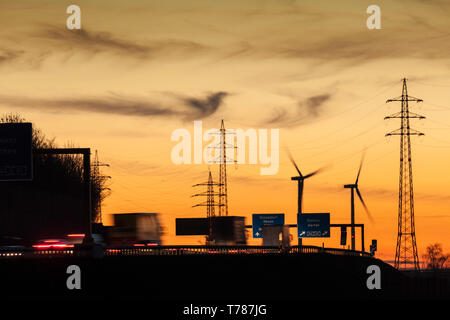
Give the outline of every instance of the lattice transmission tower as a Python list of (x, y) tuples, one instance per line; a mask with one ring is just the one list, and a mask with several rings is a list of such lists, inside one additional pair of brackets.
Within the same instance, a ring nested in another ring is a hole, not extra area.
[(220, 166), (219, 171), (219, 216), (228, 216), (228, 199), (227, 180), (227, 176), (226, 165), (229, 163), (237, 163), (237, 161), (233, 159), (228, 158), (226, 151), (231, 148), (236, 150), (235, 146), (226, 142), (226, 136), (236, 134), (235, 132), (230, 130), (226, 130), (224, 124), (224, 120), (221, 120), (221, 127), (219, 132), (211, 132), (214, 134), (220, 134), (220, 140), (219, 144), (211, 147), (220, 150), (219, 155), (213, 162), (215, 163), (219, 163)]
[(111, 177), (100, 174), (100, 166), (109, 167), (109, 164), (103, 163), (100, 162), (98, 156), (98, 150), (95, 150), (95, 156), (94, 161), (91, 165), (92, 168), (91, 173), (91, 180), (97, 182), (100, 187), (100, 190), (98, 190), (98, 197), (94, 198), (92, 206), (93, 210), (96, 214), (94, 221), (96, 223), (102, 223), (102, 217), (101, 206), (102, 196), (103, 190), (112, 190), (106, 187), (102, 187), (102, 183), (98, 180), (110, 179)]
[(209, 227), (209, 233), (207, 239), (207, 244), (211, 244), (214, 241), (212, 233), (212, 229), (213, 219), (215, 216), (215, 207), (218, 206), (219, 208), (224, 205), (215, 202), (215, 196), (220, 196), (220, 193), (215, 193), (214, 187), (219, 186), (220, 188), (220, 183), (214, 182), (212, 176), (210, 169), (209, 171), (209, 175), (207, 183), (202, 183), (194, 185), (193, 187), (203, 186), (207, 186), (207, 191), (199, 194), (194, 194), (193, 197), (202, 196), (206, 196), (206, 201), (195, 205), (192, 207), (206, 206), (207, 216)]
[(400, 165), (399, 188), (398, 219), (398, 230), (395, 260), (395, 267), (399, 269), (402, 268), (406, 269), (408, 264), (413, 264), (415, 270), (420, 270), (415, 231), (414, 206), (413, 180), (411, 154), (411, 135), (424, 135), (424, 134), (410, 127), (410, 119), (425, 119), (424, 116), (410, 112), (408, 104), (408, 101), (423, 102), (423, 100), (408, 95), (406, 79), (403, 79), (402, 95), (396, 98), (387, 100), (386, 103), (396, 101), (401, 102), (401, 111), (384, 118), (391, 119), (397, 118), (401, 120), (401, 128), (391, 132), (385, 136), (400, 135)]

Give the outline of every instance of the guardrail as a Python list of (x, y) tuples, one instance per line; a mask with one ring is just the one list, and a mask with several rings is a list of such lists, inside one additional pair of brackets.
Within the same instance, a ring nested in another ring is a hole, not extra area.
[[(102, 248), (102, 255), (107, 257), (110, 256), (141, 256), (154, 255), (158, 256), (169, 255), (204, 255), (215, 254), (228, 255), (233, 254), (246, 255), (253, 254), (258, 255), (273, 254), (281, 254), (285, 255), (292, 254), (322, 254), (345, 255), (371, 257), (370, 253), (358, 251), (354, 251), (342, 249), (318, 247), (314, 246), (294, 246), (287, 248), (264, 246), (156, 246), (140, 247), (128, 246), (126, 247), (106, 247)], [(92, 256), (92, 248), (84, 246), (75, 247), (68, 249), (60, 249), (42, 250), (31, 248), (0, 248), (0, 259), (35, 258), (79, 257), (88, 257)]]
[(0, 260), (6, 259), (29, 258), (49, 258), (53, 257), (82, 256), (89, 256), (89, 251), (84, 249), (80, 250), (76, 248), (64, 249), (40, 250), (32, 248), (16, 248), (10, 249), (0, 248)]

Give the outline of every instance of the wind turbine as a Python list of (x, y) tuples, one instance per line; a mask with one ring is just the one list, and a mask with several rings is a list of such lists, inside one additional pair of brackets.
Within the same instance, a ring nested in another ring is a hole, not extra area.
[[(296, 169), (299, 175), (300, 176), (297, 176), (291, 177), (291, 180), (299, 182), (298, 183), (298, 214), (302, 214), (302, 204), (303, 194), (304, 180), (309, 178), (315, 175), (321, 171), (323, 169), (319, 169), (313, 172), (306, 175), (303, 175), (299, 169), (297, 165), (289, 151), (288, 150), (288, 155), (290, 159), (290, 160)], [(302, 243), (302, 238), (299, 238), (299, 245), (303, 244)]]
[(354, 184), (348, 184), (344, 185), (344, 188), (350, 188), (351, 190), (351, 249), (355, 251), (355, 226), (354, 228), (355, 220), (355, 213), (354, 196), (355, 190), (371, 222), (373, 222), (373, 219), (362, 197), (358, 187), (358, 183), (364, 158), (364, 153), (360, 163), (360, 164), (356, 179)]

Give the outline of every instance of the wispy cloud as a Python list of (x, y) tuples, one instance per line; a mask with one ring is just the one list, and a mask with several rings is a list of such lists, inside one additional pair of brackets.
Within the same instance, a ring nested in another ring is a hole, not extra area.
[[(397, 197), (398, 193), (397, 189), (380, 188), (366, 187), (361, 187), (361, 193), (366, 194), (373, 196), (380, 197)], [(450, 201), (450, 195), (435, 193), (415, 192), (414, 196), (416, 200), (425, 201)]]
[[(51, 25), (41, 25), (38, 31), (19, 36), (20, 41), (27, 43), (27, 47), (34, 48), (27, 55), (42, 55), (42, 52), (61, 53), (69, 56), (81, 54), (95, 56), (100, 54), (143, 61), (154, 59), (183, 58), (192, 58), (203, 54), (214, 61), (232, 59), (264, 59), (268, 58), (295, 59), (313, 59), (317, 61), (357, 63), (384, 58), (450, 58), (450, 34), (440, 26), (435, 25), (419, 14), (407, 15), (404, 24), (412, 26), (408, 29), (393, 26), (389, 30), (376, 32), (366, 30), (360, 31), (351, 31), (337, 34), (331, 29), (325, 30), (323, 34), (311, 36), (300, 41), (297, 33), (274, 38), (272, 34), (268, 34), (267, 41), (248, 34), (236, 35), (232, 42), (217, 43), (212, 45), (189, 39), (175, 38), (165, 38), (135, 39), (110, 32), (100, 31), (84, 27), (80, 30), (68, 30), (64, 28)], [(8, 50), (5, 54), (0, 49), (0, 62), (13, 59), (24, 52)], [(405, 31), (415, 34), (414, 43), (410, 50), (403, 50), (407, 46), (411, 46), (411, 38), (404, 36)], [(290, 14), (287, 12), (277, 12), (277, 14)]]
[(212, 93), (204, 98), (200, 98), (190, 97), (185, 96), (179, 97), (180, 101), (184, 103), (187, 106), (194, 111), (192, 115), (186, 115), (187, 120), (198, 118), (204, 118), (209, 116), (216, 112), (221, 105), (222, 105), (224, 100), (229, 94), (226, 92), (221, 91), (221, 92)]
[(450, 201), (450, 195), (441, 194), (429, 193), (422, 193), (418, 192), (420, 193), (415, 193), (415, 199), (419, 200), (430, 201)]
[[(268, 54), (288, 58), (302, 58), (320, 60), (324, 60), (328, 62), (340, 62), (349, 60), (355, 63), (359, 63), (372, 60), (392, 58), (417, 58), (421, 59), (438, 58), (450, 58), (450, 35), (447, 31), (439, 27), (430, 24), (428, 20), (418, 16), (410, 16), (408, 21), (403, 23), (412, 27), (407, 29), (394, 27), (387, 31), (371, 32), (367, 30), (356, 32), (349, 32), (344, 35), (329, 35), (312, 39), (315, 41), (299, 42), (297, 38), (287, 39), (279, 43), (273, 43), (265, 48)], [(414, 33), (414, 46), (411, 46), (411, 37), (404, 37), (405, 32)], [(408, 50), (404, 50), (405, 47), (412, 47)]]
[(11, 62), (16, 60), (23, 55), (25, 51), (21, 50), (1, 49), (0, 50), (0, 65), (7, 64)]
[(263, 125), (276, 125), (282, 127), (293, 127), (310, 122), (312, 120), (320, 116), (324, 104), (331, 98), (331, 94), (326, 93), (323, 94), (312, 96), (308, 98), (297, 103), (294, 108), (293, 112), (285, 108), (279, 108), (275, 109), (272, 117), (264, 122)]
[(441, 219), (450, 218), (450, 215), (417, 215), (414, 217), (421, 218), (426, 218), (437, 219)]
[(85, 98), (74, 98), (50, 99), (0, 95), (2, 104), (13, 107), (40, 110), (50, 112), (64, 113), (69, 112), (88, 112), (141, 117), (164, 116), (164, 117), (177, 116), (184, 120), (191, 120), (204, 118), (216, 112), (223, 103), (228, 93), (224, 92), (212, 92), (203, 97), (194, 97), (180, 96), (170, 103), (148, 99), (132, 97), (125, 97), (117, 95), (112, 95), (107, 97)]
[(69, 30), (52, 26), (46, 26), (34, 36), (44, 41), (51, 46), (54, 51), (68, 51), (72, 53), (81, 52), (92, 54), (108, 53), (108, 54), (132, 57), (139, 59), (146, 59), (158, 57), (167, 57), (173, 55), (178, 56), (204, 52), (209, 48), (197, 42), (179, 39), (144, 40), (140, 41), (121, 38), (109, 32), (103, 32), (95, 31), (85, 28), (78, 30)]
[[(378, 31), (371, 31), (364, 28), (364, 13), (359, 6), (355, 6), (350, 2), (318, 6), (312, 1), (275, 0), (262, 7), (255, 2), (244, 4), (229, 4), (229, 9), (218, 14), (216, 6), (187, 6), (181, 3), (170, 7), (139, 5), (138, 10), (147, 10), (146, 19), (154, 19), (163, 30), (170, 29), (175, 23), (184, 30), (191, 30), (197, 37), (189, 39), (184, 32), (179, 32), (180, 37), (166, 38), (174, 33), (161, 32), (157, 37), (149, 31), (149, 38), (135, 38), (131, 35), (121, 35), (117, 28), (104, 31), (95, 29), (95, 20), (81, 30), (68, 30), (62, 25), (44, 24), (32, 26), (36, 30), (27, 34), (17, 34), (13, 40), (27, 42), (31, 39), (36, 40), (30, 47), (73, 54), (106, 54), (137, 59), (165, 58), (173, 56), (187, 58), (206, 53), (211, 60), (234, 58), (262, 59), (269, 58), (307, 58), (330, 62), (346, 60), (353, 62), (362, 62), (370, 59), (415, 57), (424, 58), (450, 58), (450, 44), (447, 24), (445, 15), (450, 6), (448, 0), (415, 0), (415, 4), (405, 11), (399, 0), (391, 5), (388, 12), (395, 20), (386, 15), (382, 22), (389, 26)], [(217, 14), (217, 19), (199, 19), (199, 14), (208, 15)], [(334, 6), (348, 6), (348, 10), (336, 11)], [(134, 5), (118, 6), (130, 10), (137, 10)], [(182, 21), (178, 18), (180, 11), (184, 9)], [(12, 13), (17, 14), (22, 11), (15, 9)]]

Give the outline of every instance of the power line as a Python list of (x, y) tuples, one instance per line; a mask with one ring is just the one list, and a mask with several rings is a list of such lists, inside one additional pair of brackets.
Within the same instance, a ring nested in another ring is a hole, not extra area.
[(414, 84), (425, 85), (423, 86), (439, 87), (450, 87), (450, 85), (435, 84), (420, 82), (421, 81), (417, 81), (415, 79)]
[[(329, 146), (333, 146), (330, 148), (326, 148), (326, 149), (313, 154), (309, 157), (314, 157), (321, 154), (325, 153), (336, 148), (341, 148), (340, 146), (360, 137), (370, 132), (380, 126), (378, 121), (377, 123), (369, 128), (362, 131), (349, 137), (345, 138), (335, 141), (329, 143), (325, 145), (323, 145), (327, 147)], [(307, 148), (303, 148), (300, 150), (308, 150), (315, 149), (315, 148), (311, 148), (305, 147)], [(321, 147), (316, 147), (319, 149), (324, 146), (319, 146)], [(299, 150), (299, 147), (295, 149)]]
[[(388, 155), (393, 153), (396, 150), (391, 150), (387, 152), (382, 154), (382, 155), (371, 160), (366, 162), (366, 165), (376, 162), (384, 158)], [(349, 169), (338, 171), (331, 174), (332, 176), (335, 175), (344, 173), (352, 171), (354, 171), (354, 168), (349, 168)], [(359, 154), (355, 153), (352, 155), (355, 156)], [(365, 150), (366, 149), (361, 149), (361, 152)], [(343, 160), (337, 162), (341, 162), (345, 160), (345, 159)]]
[(356, 124), (373, 113), (379, 109), (376, 108), (384, 104), (379, 104), (381, 105), (378, 105), (373, 109), (366, 113), (361, 117), (355, 120), (353, 120), (350, 124), (343, 126), (340, 127), (332, 131), (330, 131), (326, 133), (308, 141), (303, 141), (304, 144), (308, 144), (314, 142), (316, 142), (325, 138), (327, 138), (335, 134), (351, 127)]
[[(380, 91), (370, 98), (359, 102), (351, 107), (327, 116), (321, 117), (317, 120), (323, 121), (321, 120), (328, 120), (331, 118), (342, 115), (350, 111), (354, 110), (363, 105), (371, 101), (382, 94), (386, 93), (386, 92), (394, 87), (398, 83), (395, 81), (385, 85)], [(357, 121), (353, 121), (349, 124), (341, 127), (334, 131), (329, 132), (317, 138), (315, 138), (309, 141), (305, 141), (302, 143), (307, 143), (314, 142), (328, 136), (341, 130), (349, 127), (358, 122), (373, 112), (378, 109), (373, 109), (375, 110), (370, 111), (362, 117)], [(243, 125), (247, 126), (248, 125), (235, 120), (229, 121), (228, 122), (234, 123), (239, 125)], [(377, 107), (383, 105), (384, 104), (377, 105)], [(308, 123), (311, 124), (313, 123)]]

